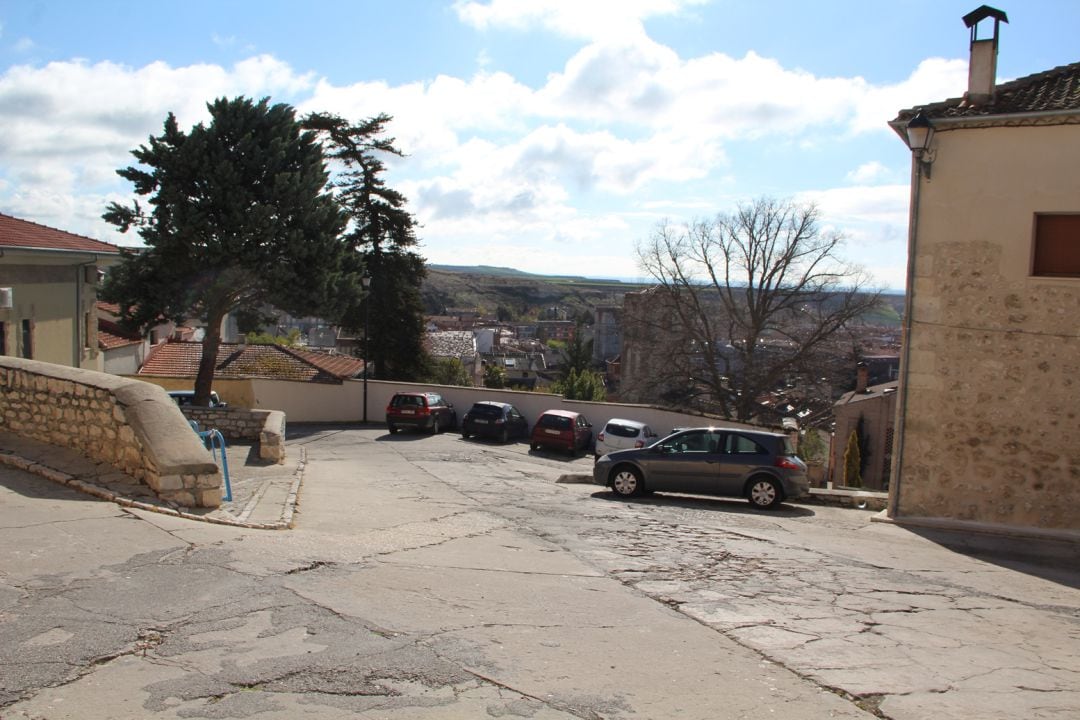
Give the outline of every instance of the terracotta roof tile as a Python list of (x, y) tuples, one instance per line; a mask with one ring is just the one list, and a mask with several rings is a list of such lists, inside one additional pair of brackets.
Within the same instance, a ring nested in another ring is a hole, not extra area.
[(62, 250), (119, 255), (120, 250), (118, 246), (24, 220), (19, 219), (0, 213), (0, 247), (22, 247), (49, 250)]
[(928, 118), (974, 118), (1027, 113), (1080, 111), (1080, 62), (1062, 66), (997, 85), (992, 102), (978, 105), (969, 104), (964, 98), (954, 98), (901, 111), (894, 123), (909, 120), (921, 109)]
[(136, 333), (132, 333), (124, 330), (117, 324), (108, 320), (98, 319), (98, 343), (100, 348), (107, 350), (132, 345), (136, 345), (142, 343), (142, 338)]
[(334, 376), (341, 378), (352, 378), (361, 376), (364, 368), (364, 360), (347, 355), (300, 349), (290, 349), (293, 353)]
[[(259, 378), (322, 383), (340, 383), (341, 379), (282, 347), (274, 345), (253, 345), (230, 343), (221, 343), (215, 375), (219, 378)], [(202, 355), (202, 346), (201, 342), (169, 341), (155, 347), (140, 369), (138, 374), (168, 377), (194, 378), (197, 374)]]

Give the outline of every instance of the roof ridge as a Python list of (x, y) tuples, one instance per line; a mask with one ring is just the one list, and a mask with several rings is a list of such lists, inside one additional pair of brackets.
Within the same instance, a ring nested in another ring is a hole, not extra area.
[(0, 217), (35, 226), (42, 229), (67, 235), (90, 241), (107, 245), (114, 248), (118, 251), (122, 248), (112, 243), (58, 228), (54, 227), (38, 222), (14, 216), (6, 213), (0, 212)]

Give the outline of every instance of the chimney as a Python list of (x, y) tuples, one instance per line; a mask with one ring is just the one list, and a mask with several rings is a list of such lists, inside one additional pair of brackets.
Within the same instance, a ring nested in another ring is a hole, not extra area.
[(867, 392), (868, 378), (868, 368), (865, 362), (859, 362), (857, 365), (857, 375), (855, 392), (858, 394), (863, 394)]
[[(996, 65), (998, 50), (999, 26), (1001, 22), (1008, 22), (1005, 12), (983, 5), (962, 18), (971, 33), (968, 89), (964, 97), (968, 105), (982, 105), (993, 101), (996, 82)], [(992, 38), (988, 39), (978, 39), (978, 23), (992, 17), (994, 21)]]

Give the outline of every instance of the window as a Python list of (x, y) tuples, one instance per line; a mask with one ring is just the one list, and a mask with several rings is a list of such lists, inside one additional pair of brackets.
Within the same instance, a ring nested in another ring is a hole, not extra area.
[(21, 321), (21, 335), (22, 357), (26, 359), (33, 359), (32, 324), (28, 318)]
[(1080, 277), (1080, 214), (1036, 214), (1032, 269), (1032, 274), (1036, 276), (1061, 277)]
[(725, 452), (729, 454), (750, 455), (764, 455), (769, 453), (759, 444), (746, 436), (734, 434), (730, 434), (726, 436)]

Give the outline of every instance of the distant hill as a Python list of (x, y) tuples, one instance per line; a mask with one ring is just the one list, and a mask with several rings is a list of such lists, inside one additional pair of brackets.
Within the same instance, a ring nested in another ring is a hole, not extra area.
[(570, 319), (584, 311), (592, 312), (596, 307), (604, 305), (622, 305), (622, 295), (642, 289), (647, 285), (604, 279), (593, 279), (577, 276), (544, 276), (507, 268), (484, 266), (465, 267), (461, 266), (428, 265), (428, 274), (420, 291), (427, 314), (444, 314), (448, 308), (479, 309), (486, 314), (494, 316), (500, 306), (508, 310), (515, 319), (535, 319), (538, 313), (551, 308), (559, 308), (559, 316)]
[[(551, 308), (558, 308), (560, 317), (571, 319), (585, 311), (594, 313), (596, 307), (607, 305), (622, 306), (624, 294), (643, 290), (651, 285), (610, 279), (592, 279), (580, 276), (551, 276), (534, 274), (510, 268), (483, 266), (428, 265), (428, 274), (421, 290), (425, 313), (433, 315), (445, 314), (448, 309), (478, 309), (486, 315), (495, 316), (499, 306), (509, 311), (515, 320), (536, 319), (539, 314)], [(864, 318), (865, 322), (877, 325), (899, 325), (899, 316), (903, 309), (903, 294), (889, 293), (882, 295), (883, 305), (880, 311)]]

